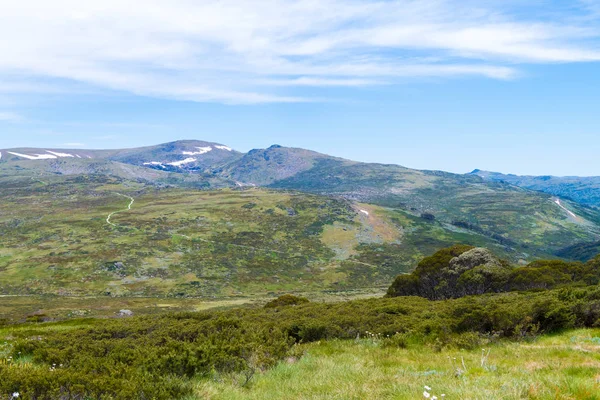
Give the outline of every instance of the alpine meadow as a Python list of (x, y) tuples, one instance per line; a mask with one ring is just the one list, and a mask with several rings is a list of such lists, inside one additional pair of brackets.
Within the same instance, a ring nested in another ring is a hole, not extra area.
[(600, 2), (596, 0), (556, 1), (354, 0), (84, 1), (0, 1), (0, 214), (0, 400), (486, 400), (600, 400), (600, 120), (596, 105), (600, 104)]

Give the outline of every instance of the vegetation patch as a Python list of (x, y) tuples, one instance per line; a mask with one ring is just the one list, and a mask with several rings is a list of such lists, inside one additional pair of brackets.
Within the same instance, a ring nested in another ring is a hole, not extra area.
[(423, 259), (412, 274), (398, 275), (388, 290), (387, 296), (420, 296), (435, 300), (439, 300), (464, 296), (522, 290), (547, 289), (563, 286), (580, 285), (597, 285), (600, 280), (600, 255), (586, 263), (555, 260), (537, 260), (525, 266), (513, 266), (507, 261), (498, 258), (487, 249), (461, 245), (457, 245), (439, 251), (432, 255)]

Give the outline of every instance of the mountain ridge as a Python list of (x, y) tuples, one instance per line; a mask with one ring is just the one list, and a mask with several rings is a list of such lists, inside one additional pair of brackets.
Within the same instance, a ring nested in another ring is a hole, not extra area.
[(192, 140), (184, 140), (139, 148), (104, 150), (76, 150), (27, 148), (0, 150), (0, 178), (41, 179), (45, 176), (78, 175), (106, 175), (150, 185), (207, 189), (230, 187), (256, 186), (285, 191), (297, 191), (331, 197), (340, 197), (355, 202), (372, 204), (405, 212), (417, 218), (425, 218), (438, 224), (446, 231), (463, 231), (483, 236), (527, 258), (534, 254), (572, 254), (572, 249), (586, 248), (600, 239), (600, 210), (559, 196), (561, 200), (557, 202), (555, 195), (525, 188), (505, 181), (488, 179), (477, 174), (457, 174), (441, 171), (417, 170), (393, 164), (364, 163), (331, 156), (310, 150), (273, 145), (266, 149), (254, 149), (246, 153), (241, 153), (223, 144)]
[(507, 174), (476, 169), (469, 174), (471, 175), (478, 176), (487, 181), (503, 182), (528, 189), (547, 193), (564, 198), (572, 200), (582, 204), (596, 207), (600, 207), (600, 176), (588, 176), (584, 177), (574, 176), (560, 176), (544, 175), (540, 176)]

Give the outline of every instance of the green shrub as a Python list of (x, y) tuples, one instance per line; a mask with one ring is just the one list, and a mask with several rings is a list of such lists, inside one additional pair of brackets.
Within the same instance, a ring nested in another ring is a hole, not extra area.
[(307, 303), (310, 301), (304, 297), (300, 297), (289, 294), (285, 294), (267, 303), (264, 307), (267, 308), (275, 308), (285, 306), (293, 306)]
[(252, 377), (253, 371), (263, 370), (296, 353), (294, 343), (317, 341), (325, 339), (354, 339), (365, 336), (367, 330), (381, 345), (403, 348), (417, 343), (430, 345), (439, 350), (446, 348), (475, 348), (494, 338), (526, 339), (541, 333), (551, 332), (567, 328), (596, 326), (600, 320), (600, 290), (596, 286), (520, 293), (516, 292), (465, 297), (443, 301), (433, 301), (417, 296), (359, 300), (336, 303), (305, 303), (298, 307), (249, 308), (191, 313), (174, 313), (157, 316), (137, 316), (125, 319), (71, 321), (67, 323), (26, 324), (10, 333), (15, 337), (3, 351), (16, 361), (0, 361), (0, 398), (5, 398), (14, 392), (22, 393), (24, 398), (49, 399), (73, 399), (92, 398), (115, 399), (174, 399), (183, 397), (191, 390), (190, 378), (222, 373)]
[(597, 285), (600, 281), (600, 256), (586, 263), (555, 260), (537, 260), (525, 266), (512, 266), (504, 260), (498, 259), (485, 249), (475, 249), (469, 246), (456, 245), (439, 251), (421, 261), (413, 273), (398, 276), (387, 291), (387, 297), (402, 296), (420, 296), (434, 300), (438, 300), (490, 293), (531, 290), (543, 290), (559, 287)]

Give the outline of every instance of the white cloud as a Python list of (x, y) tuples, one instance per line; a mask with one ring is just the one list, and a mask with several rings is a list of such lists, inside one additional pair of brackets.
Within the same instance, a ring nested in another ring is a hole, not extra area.
[[(0, 80), (18, 73), (25, 80), (0, 84), (0, 92), (36, 91), (35, 80), (54, 80), (72, 82), (142, 95), (189, 100), (234, 103), (292, 102), (314, 100), (292, 94), (294, 87), (353, 87), (394, 83), (407, 78), (472, 76), (509, 80), (519, 74), (520, 63), (600, 62), (599, 28), (590, 20), (557, 13), (538, 21), (516, 16), (523, 2), (517, 1), (384, 0), (374, 1), (344, 0), (174, 0), (170, 1), (66, 0), (26, 0), (18, 1), (0, 0), (2, 7), (0, 18), (0, 35), (11, 40), (0, 40)], [(578, 15), (592, 15), (598, 4), (596, 0), (581, 0)], [(44, 82), (36, 90), (53, 92), (58, 90), (55, 84)]]

